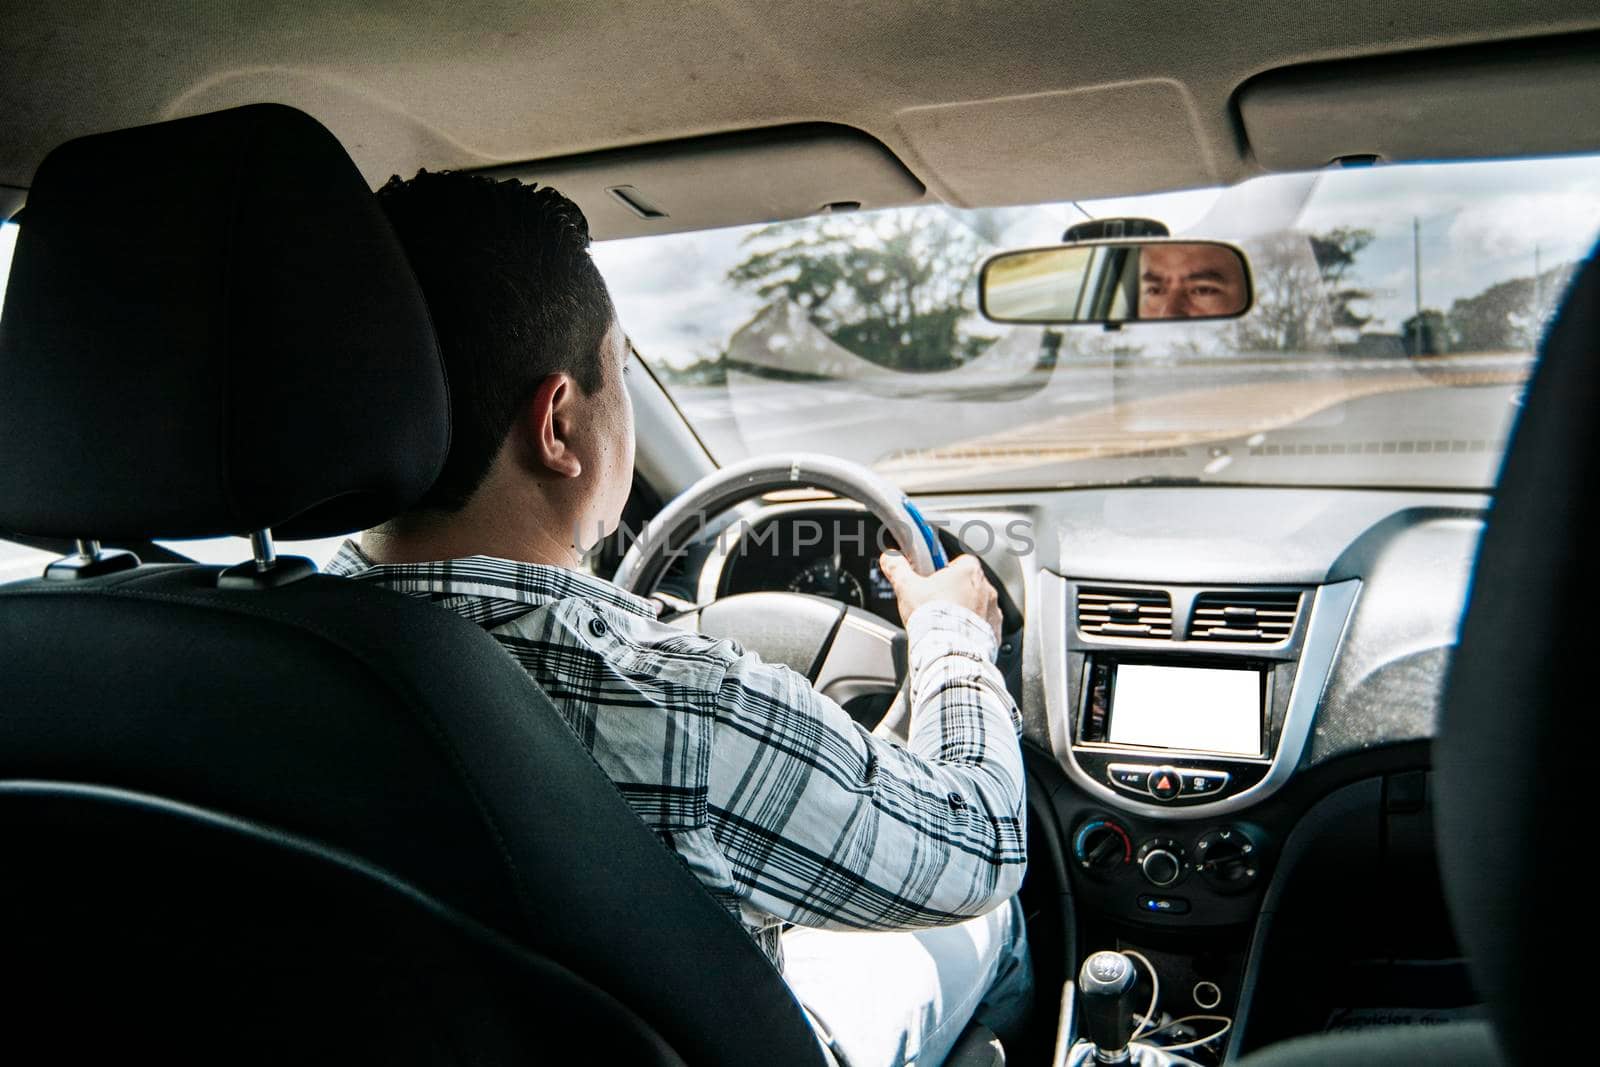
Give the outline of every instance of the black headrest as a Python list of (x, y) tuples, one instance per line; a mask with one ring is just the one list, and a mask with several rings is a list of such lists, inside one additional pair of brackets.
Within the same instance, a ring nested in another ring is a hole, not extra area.
[(1588, 742), (1594, 697), (1593, 660), (1600, 638), (1594, 597), (1600, 593), (1600, 540), (1600, 419), (1600, 260), (1590, 257), (1542, 346), (1541, 357), (1506, 459), (1475, 569), (1469, 605), (1452, 667), (1441, 732), (1434, 751), (1440, 854), (1453, 919), (1511, 1063), (1540, 1063), (1565, 1034), (1550, 1025), (1549, 1004), (1564, 991), (1565, 972), (1576, 973), (1588, 963), (1567, 950), (1590, 916), (1570, 906), (1585, 852), (1582, 821), (1592, 803)]
[(325, 536), (375, 525), (416, 502), (440, 472), (450, 437), (448, 391), (430, 319), (405, 254), (358, 170), (331, 133), (305, 113), (275, 104), (253, 106), (75, 140), (52, 151), (38, 169), (21, 222), (0, 330), (0, 529), (42, 536), (100, 538), (203, 537), (273, 528), (282, 536)]

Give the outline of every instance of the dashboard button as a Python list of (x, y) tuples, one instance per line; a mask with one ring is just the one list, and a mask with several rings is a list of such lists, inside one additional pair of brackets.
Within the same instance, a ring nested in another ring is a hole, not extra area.
[(1182, 789), (1182, 776), (1172, 767), (1162, 766), (1150, 772), (1149, 794), (1159, 800), (1169, 801), (1177, 797)]
[(1186, 898), (1142, 895), (1138, 899), (1138, 906), (1141, 911), (1158, 914), (1187, 914), (1190, 910), (1190, 903)]
[(1112, 784), (1127, 790), (1143, 794), (1148, 792), (1149, 779), (1152, 768), (1148, 766), (1112, 763), (1107, 767), (1107, 775)]
[(1199, 796), (1215, 794), (1223, 790), (1229, 780), (1229, 773), (1211, 770), (1188, 770), (1182, 774), (1182, 792), (1184, 796)]

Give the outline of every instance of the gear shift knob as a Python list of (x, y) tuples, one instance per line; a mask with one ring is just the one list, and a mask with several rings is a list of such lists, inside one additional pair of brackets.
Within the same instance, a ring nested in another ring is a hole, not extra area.
[(1078, 977), (1078, 989), (1081, 1007), (1082, 1035), (1095, 1046), (1097, 1062), (1118, 1063), (1128, 1061), (1127, 1048), (1132, 1031), (1133, 991), (1137, 976), (1132, 960), (1121, 952), (1100, 950), (1085, 960)]

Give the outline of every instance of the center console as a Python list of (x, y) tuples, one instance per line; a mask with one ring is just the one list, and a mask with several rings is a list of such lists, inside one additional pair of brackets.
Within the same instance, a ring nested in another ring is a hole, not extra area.
[(1046, 573), (1039, 575), (1038, 622), (1051, 751), (1071, 788), (1058, 788), (1051, 802), (1064, 839), (1081, 954), (1103, 949), (1134, 949), (1149, 957), (1160, 972), (1164, 1011), (1173, 1016), (1199, 1012), (1231, 1015), (1237, 1001), (1245, 956), (1283, 830), (1258, 817), (1257, 806), (1291, 780), (1314, 728), (1316, 711), (1361, 585), (1354, 580), (1331, 584), (1233, 587), (1132, 583), (1071, 578)]

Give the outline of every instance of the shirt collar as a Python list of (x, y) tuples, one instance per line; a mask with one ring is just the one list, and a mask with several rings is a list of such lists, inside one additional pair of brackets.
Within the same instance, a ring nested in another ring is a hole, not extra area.
[(624, 591), (608, 581), (586, 573), (557, 566), (516, 561), (481, 555), (438, 561), (401, 564), (377, 564), (351, 539), (346, 539), (324, 571), (332, 575), (374, 582), (403, 593), (444, 597), (461, 596), (487, 597), (537, 607), (557, 601), (576, 598), (594, 601), (652, 620), (658, 616), (650, 602)]

